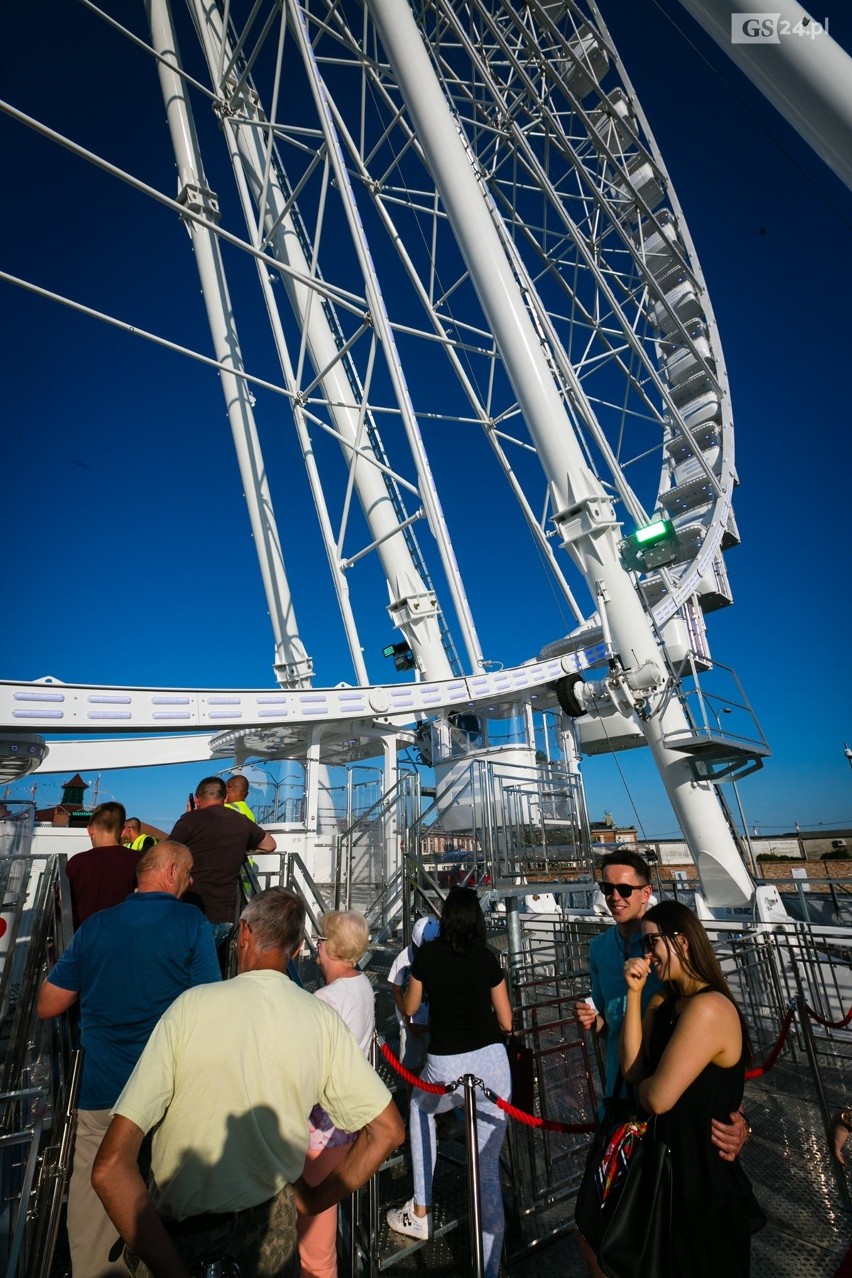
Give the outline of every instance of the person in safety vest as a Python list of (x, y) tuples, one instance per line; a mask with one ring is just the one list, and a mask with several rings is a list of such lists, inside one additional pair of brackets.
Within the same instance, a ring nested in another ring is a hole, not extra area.
[(144, 854), (159, 841), (151, 835), (142, 832), (140, 819), (132, 817), (127, 819), (123, 828), (121, 838), (123, 846)]
[(225, 806), (239, 812), (250, 820), (255, 821), (254, 813), (246, 801), (249, 789), (249, 783), (243, 774), (234, 774), (226, 781), (226, 791)]
[[(226, 781), (226, 789), (225, 806), (244, 815), (251, 821), (255, 822), (255, 816), (253, 811), (246, 802), (249, 789), (249, 784), (244, 775), (238, 773), (233, 775)], [(240, 879), (247, 897), (251, 896), (251, 883), (245, 871), (241, 871)], [(256, 869), (256, 861), (248, 854), (247, 859), (250, 866)]]

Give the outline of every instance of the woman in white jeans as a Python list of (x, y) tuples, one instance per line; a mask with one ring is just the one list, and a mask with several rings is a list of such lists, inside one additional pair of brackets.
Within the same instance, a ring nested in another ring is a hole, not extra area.
[[(512, 1016), (505, 978), (497, 956), (487, 947), (485, 923), (476, 893), (472, 888), (452, 888), (442, 911), (440, 936), (416, 950), (404, 1003), (405, 1014), (412, 1017), (425, 993), (430, 1004), (430, 1045), (421, 1081), (448, 1082), (472, 1073), (501, 1098), (510, 1099), (510, 1072), (502, 1035), (512, 1029)], [(403, 1206), (388, 1212), (387, 1221), (393, 1231), (424, 1240), (431, 1235), (432, 1184), (437, 1150), (434, 1115), (464, 1104), (461, 1088), (448, 1095), (436, 1095), (415, 1089), (409, 1114), (415, 1196)], [(499, 1160), (505, 1133), (506, 1114), (480, 1093), (476, 1099), (485, 1267), (486, 1278), (498, 1278), (504, 1226)]]

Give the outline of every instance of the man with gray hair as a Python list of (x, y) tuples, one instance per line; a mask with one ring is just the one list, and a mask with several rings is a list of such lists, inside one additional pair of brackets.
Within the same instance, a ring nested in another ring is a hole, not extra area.
[(110, 1120), (110, 1110), (130, 1075), (158, 1019), (175, 998), (194, 985), (221, 980), (210, 929), (199, 910), (179, 900), (192, 881), (192, 857), (186, 846), (165, 840), (147, 852), (137, 866), (138, 889), (121, 904), (98, 912), (84, 922), (40, 989), (37, 1014), (43, 1019), (62, 1014), (79, 998), (81, 1009), (81, 1040), (85, 1049), (68, 1204), (68, 1231), (74, 1278), (100, 1278), (127, 1273), (123, 1264), (112, 1265), (108, 1258), (117, 1233), (91, 1186), (91, 1167)]
[[(405, 1136), (400, 1116), (387, 1090), (338, 1014), (289, 980), (284, 972), (304, 940), (304, 903), (289, 890), (275, 886), (253, 898), (241, 915), (237, 940), (238, 976), (219, 985), (188, 991), (163, 1015), (114, 1109), (114, 1116), (94, 1166), (92, 1182), (128, 1248), (126, 1258), (137, 1278), (188, 1278), (189, 1268), (203, 1258), (229, 1258), (255, 1278), (285, 1278), (296, 1246), (296, 1209), (315, 1215), (363, 1185)], [(319, 1102), (339, 1128), (360, 1133), (342, 1162), (320, 1186), (308, 1187), (301, 1178), (308, 1142), (307, 1115)], [(140, 1175), (136, 1160), (146, 1132), (154, 1128), (150, 1194)]]

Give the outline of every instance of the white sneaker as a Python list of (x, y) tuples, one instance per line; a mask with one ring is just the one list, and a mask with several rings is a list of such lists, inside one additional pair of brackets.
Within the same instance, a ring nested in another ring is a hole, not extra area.
[(401, 1207), (396, 1209), (390, 1209), (387, 1213), (387, 1222), (390, 1228), (395, 1232), (423, 1240), (430, 1238), (429, 1212), (423, 1217), (417, 1216), (414, 1211), (414, 1202), (413, 1197)]

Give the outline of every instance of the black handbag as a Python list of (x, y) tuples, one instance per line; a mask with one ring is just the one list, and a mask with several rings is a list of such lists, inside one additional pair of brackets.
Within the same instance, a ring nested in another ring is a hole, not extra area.
[(509, 1063), (512, 1089), (512, 1104), (529, 1115), (534, 1113), (535, 1097), (535, 1074), (534, 1055), (532, 1049), (523, 1042), (519, 1036), (510, 1033), (506, 1046)]
[[(599, 1182), (599, 1176), (606, 1154), (618, 1132), (628, 1123), (638, 1121), (639, 1117), (637, 1104), (631, 1093), (626, 1096), (613, 1095), (603, 1099), (604, 1115), (597, 1128), (586, 1156), (586, 1164), (577, 1195), (575, 1206), (575, 1223), (580, 1231), (597, 1252), (602, 1234), (607, 1211), (614, 1205), (614, 1201), (608, 1205), (602, 1197)], [(623, 1086), (620, 1072), (614, 1090), (617, 1094)]]
[(655, 1120), (648, 1125), (631, 1160), (625, 1180), (606, 1219), (598, 1253), (599, 1262), (607, 1278), (671, 1278), (672, 1171), (670, 1151), (666, 1143), (657, 1138)]

